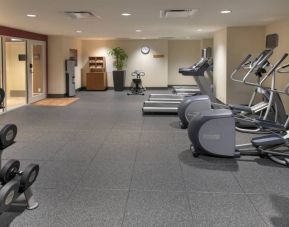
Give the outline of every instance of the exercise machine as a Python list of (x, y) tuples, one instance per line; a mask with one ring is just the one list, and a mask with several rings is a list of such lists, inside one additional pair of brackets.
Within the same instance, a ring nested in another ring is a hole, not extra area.
[(130, 92), (127, 93), (127, 95), (144, 95), (144, 91), (147, 90), (143, 87), (141, 77), (145, 76), (145, 73), (143, 71), (135, 70), (135, 71), (131, 73), (132, 78), (133, 77), (132, 81), (132, 85), (130, 89)]
[[(198, 157), (200, 155), (205, 155), (219, 157), (234, 158), (239, 157), (242, 155), (256, 155), (262, 157), (267, 157), (279, 164), (289, 167), (289, 130), (287, 129), (289, 124), (289, 115), (286, 121), (285, 125), (280, 125), (275, 122), (262, 120), (248, 119), (250, 121), (270, 132), (271, 134), (251, 139), (251, 143), (236, 145), (235, 140), (236, 135), (234, 114), (231, 110), (225, 109), (212, 109), (197, 113), (195, 117), (191, 119), (188, 128), (188, 135), (192, 144), (190, 148), (194, 157)], [(283, 92), (274, 90), (275, 93), (281, 93), (289, 95), (289, 83)]]
[[(187, 97), (183, 95), (170, 95), (163, 94), (158, 97), (159, 98), (154, 97), (159, 95), (151, 95), (149, 100), (144, 102), (143, 108), (143, 112), (145, 113), (150, 112), (173, 113), (177, 113), (179, 103)], [(201, 58), (197, 63), (192, 66), (194, 67), (184, 68), (180, 68), (179, 71), (183, 76), (193, 76), (198, 84), (199, 87), (201, 92), (205, 93), (212, 88), (211, 83), (207, 78), (206, 79), (205, 72), (210, 69), (209, 59), (205, 58)]]
[[(148, 101), (171, 101), (175, 102), (177, 101), (181, 101), (187, 97), (188, 97), (201, 94), (201, 91), (198, 85), (198, 84), (197, 80), (197, 85), (191, 85), (183, 86), (185, 85), (179, 86), (172, 86), (172, 94), (150, 94)], [(211, 48), (205, 48), (203, 49), (202, 50), (202, 55), (201, 59), (207, 59), (210, 66), (204, 75), (208, 81), (212, 84), (213, 84), (213, 77), (212, 72), (213, 68), (212, 53)], [(189, 67), (186, 67), (189, 69), (194, 69), (199, 62), (199, 61)]]
[[(197, 85), (193, 86), (187, 85), (182, 85), (180, 86), (172, 86), (172, 89), (173, 93), (177, 94), (196, 93), (200, 93), (200, 90)], [(205, 48), (203, 49), (202, 50), (202, 55), (201, 53), (202, 58), (206, 58), (209, 59), (209, 64), (211, 65), (211, 69), (213, 67), (212, 60), (212, 48)], [(210, 75), (209, 75), (211, 80), (212, 80), (212, 76)], [(212, 69), (211, 70), (212, 72)]]
[[(191, 118), (193, 118), (197, 112), (211, 109), (212, 108), (228, 108), (234, 111), (236, 118), (235, 118), (237, 122), (236, 129), (243, 132), (259, 132), (261, 128), (256, 128), (256, 125), (247, 121), (243, 121), (242, 118), (253, 117), (260, 118), (267, 120), (274, 118), (276, 122), (285, 122), (287, 117), (283, 104), (278, 93), (272, 92), (275, 88), (275, 72), (277, 68), (287, 56), (286, 54), (278, 61), (266, 75), (262, 81), (261, 79), (269, 65), (268, 60), (273, 53), (273, 49), (277, 46), (276, 41), (272, 43), (272, 38), (271, 43), (267, 43), (266, 49), (254, 60), (250, 60), (251, 55), (248, 55), (232, 73), (231, 76), (232, 80), (246, 84), (246, 80), (252, 74), (257, 77), (257, 83), (253, 83), (248, 82), (248, 84), (256, 87), (248, 106), (240, 105), (224, 105), (217, 103), (214, 96), (197, 96), (191, 97), (185, 100), (179, 105), (178, 112), (181, 128), (186, 128)], [(273, 75), (271, 86), (271, 90), (264, 87), (257, 86), (263, 83), (266, 77)], [(238, 79), (234, 77), (240, 69), (244, 69), (249, 70), (243, 78), (244, 79)], [(262, 96), (262, 101), (254, 104), (258, 93)]]

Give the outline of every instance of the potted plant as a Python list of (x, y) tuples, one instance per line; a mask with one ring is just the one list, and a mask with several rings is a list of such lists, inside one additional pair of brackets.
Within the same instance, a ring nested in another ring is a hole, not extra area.
[(117, 91), (123, 91), (124, 89), (124, 82), (125, 72), (123, 69), (123, 68), (126, 64), (128, 57), (128, 56), (125, 51), (121, 48), (119, 47), (115, 47), (117, 48), (114, 48), (109, 51), (109, 55), (111, 55), (114, 59), (113, 65), (117, 69), (113, 71), (113, 76), (114, 90)]

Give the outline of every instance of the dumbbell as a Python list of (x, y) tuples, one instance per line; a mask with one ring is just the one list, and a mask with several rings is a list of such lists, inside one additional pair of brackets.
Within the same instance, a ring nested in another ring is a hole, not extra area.
[(9, 182), (2, 187), (0, 187), (0, 214), (1, 214), (7, 210), (16, 199), (18, 197), (19, 193), (20, 182), (14, 179)]
[(0, 131), (0, 145), (2, 148), (3, 149), (9, 146), (14, 143), (15, 138), (17, 134), (17, 126), (14, 124), (6, 124)]
[(19, 180), (19, 193), (22, 193), (32, 185), (35, 181), (38, 175), (39, 171), (39, 165), (35, 164), (30, 164), (26, 167), (24, 171), (19, 171), (20, 167), (20, 162), (17, 160), (9, 160), (3, 167), (0, 172), (0, 180), (2, 183), (4, 185), (15, 179)]

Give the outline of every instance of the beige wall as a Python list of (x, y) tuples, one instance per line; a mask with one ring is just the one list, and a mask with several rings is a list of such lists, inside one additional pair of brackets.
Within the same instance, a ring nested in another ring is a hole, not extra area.
[(69, 49), (78, 49), (78, 67), (75, 68), (75, 83), (76, 89), (80, 87), (81, 69), (82, 64), (81, 59), (81, 41), (75, 38), (66, 37), (62, 36), (48, 36), (48, 65), (49, 69), (48, 82), (48, 94), (65, 94), (65, 59), (69, 59)]
[[(217, 98), (226, 103), (240, 103), (238, 104), (248, 103), (251, 97), (254, 88), (231, 80), (230, 76), (233, 71), (248, 54), (252, 54), (253, 56), (257, 56), (261, 51), (265, 49), (265, 27), (261, 26), (255, 27), (231, 27), (223, 29), (215, 33), (214, 38), (214, 81), (216, 93)], [(255, 78), (252, 77), (253, 81)]]
[(227, 66), (226, 68), (227, 62), (227, 29), (222, 29), (214, 34), (214, 50), (213, 48), (214, 56), (214, 70), (213, 74), (214, 78), (215, 93), (217, 98), (223, 102), (226, 103), (227, 99), (227, 92), (226, 94), (227, 86)]
[[(129, 75), (135, 70), (143, 70), (146, 74), (144, 78), (142, 78), (144, 86), (149, 87), (166, 87), (168, 84), (168, 41), (164, 40), (109, 40), (105, 41), (95, 40), (82, 40), (82, 60), (84, 65), (82, 71), (82, 86), (85, 86), (86, 80), (85, 82), (86, 73), (89, 71), (87, 65), (89, 55), (90, 56), (105, 56), (106, 60), (107, 71), (108, 81), (108, 86), (111, 87), (113, 86), (112, 72), (113, 70), (113, 61), (112, 57), (108, 55), (108, 51), (113, 48), (118, 46), (124, 49), (128, 55), (128, 60), (126, 70), (125, 86), (130, 86), (132, 77)], [(141, 47), (145, 45), (149, 46), (151, 50), (149, 54), (145, 55), (141, 53)], [(154, 58), (153, 55), (156, 54), (163, 54), (165, 58)]]
[[(252, 54), (252, 56), (257, 57), (265, 48), (265, 27), (261, 26), (255, 27), (231, 27), (227, 28), (227, 99), (227, 103), (239, 103), (241, 104), (248, 103), (251, 97), (254, 87), (248, 86), (241, 83), (235, 82), (230, 79), (230, 75), (233, 71), (241, 62), (248, 54)], [(253, 82), (257, 77), (251, 76)]]
[(212, 39), (202, 39), (201, 42), (201, 49), (207, 48), (211, 47), (209, 48), (213, 48), (214, 42), (214, 40)]
[(6, 51), (6, 75), (7, 79), (6, 83), (7, 87), (7, 93), (8, 97), (10, 95), (10, 91), (25, 91), (26, 89), (26, 61), (19, 61), (18, 56), (20, 54), (26, 54), (26, 46), (24, 42), (7, 42), (5, 43)]
[(179, 68), (182, 67), (187, 67), (193, 65), (201, 56), (201, 41), (199, 40), (189, 40), (187, 41), (169, 41), (168, 50), (169, 55), (168, 62), (168, 84), (171, 85), (189, 85), (196, 84), (192, 76), (183, 76), (182, 75), (178, 73)]
[[(278, 60), (284, 53), (289, 53), (289, 17), (288, 19), (272, 23), (267, 26), (266, 27), (266, 34), (277, 33), (279, 36), (279, 46), (274, 50), (274, 54), (271, 58), (273, 62)], [(277, 88), (279, 89), (283, 89), (285, 85), (289, 83), (289, 74), (280, 74), (282, 75), (277, 75)], [(284, 103), (286, 107), (287, 113), (289, 113), (289, 97), (284, 95), (282, 95), (283, 103)], [(284, 62), (284, 64), (289, 62), (289, 58), (287, 58)]]

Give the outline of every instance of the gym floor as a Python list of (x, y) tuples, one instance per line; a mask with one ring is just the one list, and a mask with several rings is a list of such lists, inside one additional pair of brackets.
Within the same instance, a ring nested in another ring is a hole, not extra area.
[[(203, 157), (194, 159), (188, 149), (190, 144), (186, 130), (179, 129), (177, 116), (142, 115), (141, 108), (146, 96), (127, 96), (125, 92), (106, 91), (108, 92), (80, 92), (78, 101), (67, 107), (52, 107), (26, 106), (0, 116), (2, 125), (9, 122), (17, 124), (19, 130), (15, 144), (4, 151), (3, 159), (21, 159), (22, 168), (32, 162), (40, 164), (40, 174), (33, 188), (36, 197), (40, 204), (38, 209), (31, 211), (3, 213), (0, 217), (0, 227), (93, 226), (169, 226), (173, 227), (188, 226), (255, 226), (289, 226), (289, 170), (268, 160), (255, 157), (246, 157), (238, 160)], [(251, 136), (238, 133), (237, 142), (248, 142)]]

